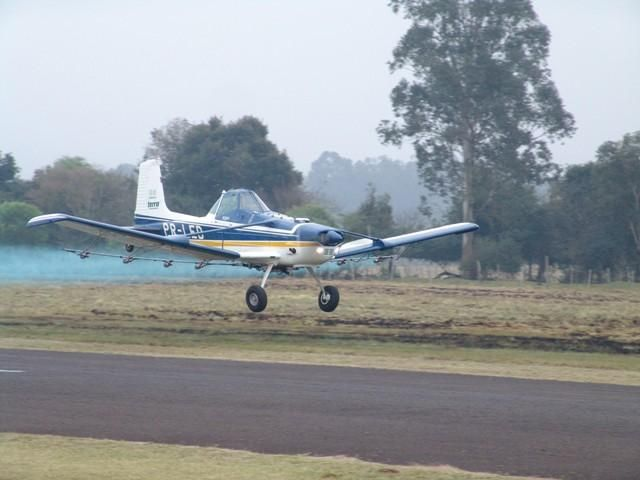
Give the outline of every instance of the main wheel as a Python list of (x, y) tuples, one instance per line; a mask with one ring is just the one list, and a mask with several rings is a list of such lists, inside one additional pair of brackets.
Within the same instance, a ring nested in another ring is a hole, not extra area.
[(267, 295), (265, 289), (258, 285), (253, 285), (248, 288), (246, 295), (246, 302), (249, 309), (254, 312), (261, 312), (266, 308), (267, 304)]
[(329, 285), (325, 286), (323, 290), (321, 290), (318, 298), (318, 302), (320, 309), (326, 312), (330, 312), (335, 310), (338, 305), (339, 301), (339, 292), (337, 288)]

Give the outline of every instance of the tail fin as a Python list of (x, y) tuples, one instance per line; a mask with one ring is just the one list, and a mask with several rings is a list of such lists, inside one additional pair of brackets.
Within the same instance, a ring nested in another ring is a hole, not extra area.
[(139, 173), (135, 214), (136, 220), (139, 215), (143, 216), (162, 217), (166, 216), (172, 213), (166, 206), (163, 187), (161, 179), (160, 160), (154, 159), (142, 162), (139, 166)]

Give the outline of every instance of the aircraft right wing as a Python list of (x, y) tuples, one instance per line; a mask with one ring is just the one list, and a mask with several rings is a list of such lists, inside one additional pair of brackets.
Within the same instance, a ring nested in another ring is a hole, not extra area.
[(458, 223), (429, 229), (386, 238), (385, 239), (367, 238), (360, 239), (345, 243), (336, 248), (334, 258), (339, 259), (354, 256), (367, 254), (378, 251), (391, 249), (397, 247), (450, 235), (455, 234), (460, 234), (474, 231), (479, 228), (477, 224), (471, 223)]
[(63, 226), (104, 238), (143, 247), (158, 247), (170, 250), (177, 253), (188, 254), (204, 260), (225, 260), (230, 261), (239, 260), (240, 254), (232, 250), (208, 247), (192, 242), (187, 235), (176, 235), (162, 236), (138, 230), (131, 227), (124, 227), (59, 213), (36, 216), (26, 224), (31, 227), (54, 223), (59, 223)]

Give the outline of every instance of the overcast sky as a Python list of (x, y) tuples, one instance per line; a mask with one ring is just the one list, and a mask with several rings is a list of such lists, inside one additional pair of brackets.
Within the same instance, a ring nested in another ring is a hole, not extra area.
[[(391, 12), (384, 0), (302, 0), (172, 1), (0, 0), (0, 151), (14, 153), (24, 178), (63, 155), (82, 155), (95, 165), (114, 167), (121, 163), (137, 163), (141, 158), (151, 130), (178, 116), (197, 123), (215, 115), (229, 122), (245, 115), (255, 115), (268, 125), (271, 140), (287, 152), (297, 167), (305, 173), (323, 150), (332, 150), (353, 159), (385, 155), (404, 160), (412, 159), (411, 150), (381, 146), (374, 130), (381, 119), (391, 118), (389, 93), (397, 79), (390, 76), (387, 65), (393, 48), (407, 27), (403, 20)], [(591, 161), (598, 145), (640, 128), (640, 3), (636, 0), (533, 0), (535, 10), (552, 32), (550, 64), (554, 79), (568, 110), (575, 115), (579, 133), (554, 149), (556, 161), (563, 164)]]

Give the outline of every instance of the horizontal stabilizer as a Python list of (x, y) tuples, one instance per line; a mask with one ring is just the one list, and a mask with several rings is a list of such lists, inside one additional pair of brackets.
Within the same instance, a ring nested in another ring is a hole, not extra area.
[(338, 259), (358, 255), (362, 255), (420, 242), (454, 234), (459, 234), (471, 232), (476, 230), (480, 227), (473, 223), (458, 223), (429, 229), (381, 239), (367, 238), (360, 239), (342, 244), (336, 249), (335, 258)]

